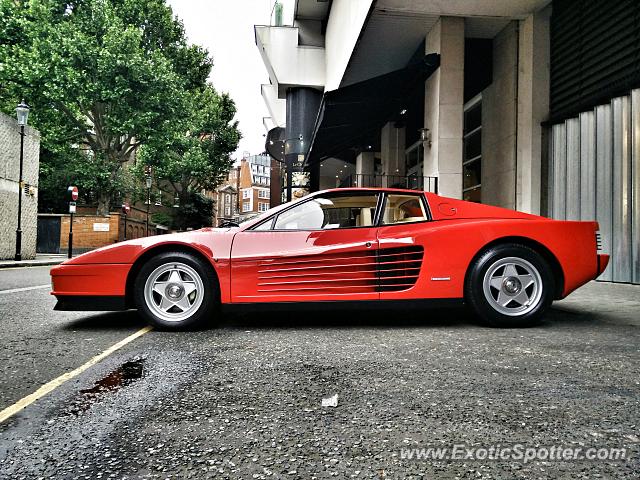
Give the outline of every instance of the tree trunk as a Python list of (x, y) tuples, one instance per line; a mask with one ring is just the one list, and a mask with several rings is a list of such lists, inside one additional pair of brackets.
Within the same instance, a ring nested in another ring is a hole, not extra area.
[(110, 195), (106, 193), (100, 193), (98, 196), (98, 203), (97, 210), (96, 214), (100, 216), (108, 216), (110, 212)]

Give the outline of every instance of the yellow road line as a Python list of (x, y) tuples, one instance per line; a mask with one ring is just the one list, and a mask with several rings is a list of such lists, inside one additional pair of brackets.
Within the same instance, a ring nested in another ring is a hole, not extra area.
[(54, 379), (43, 385), (30, 395), (28, 395), (0, 412), (0, 424), (26, 407), (47, 394), (65, 382), (77, 376), (92, 366), (96, 364), (111, 354), (137, 338), (151, 331), (153, 327), (147, 326), (120, 341), (101, 353), (95, 356), (81, 366)]

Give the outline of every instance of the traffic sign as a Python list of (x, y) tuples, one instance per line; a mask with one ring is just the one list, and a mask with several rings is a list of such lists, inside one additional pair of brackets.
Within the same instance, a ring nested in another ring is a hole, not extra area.
[(78, 188), (75, 186), (69, 186), (68, 189), (68, 193), (72, 202), (77, 200), (79, 195)]

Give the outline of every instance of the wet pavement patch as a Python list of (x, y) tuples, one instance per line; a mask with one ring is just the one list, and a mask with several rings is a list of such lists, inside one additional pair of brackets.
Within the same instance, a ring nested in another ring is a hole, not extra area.
[(80, 390), (79, 394), (72, 402), (67, 412), (72, 415), (78, 415), (90, 408), (107, 394), (118, 390), (130, 384), (143, 377), (144, 369), (145, 359), (141, 358), (136, 358), (124, 363), (104, 377), (96, 382), (92, 388)]

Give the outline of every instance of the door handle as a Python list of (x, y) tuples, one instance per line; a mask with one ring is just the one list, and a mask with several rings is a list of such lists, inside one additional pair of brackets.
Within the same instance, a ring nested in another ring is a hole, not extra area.
[(365, 244), (366, 248), (370, 248), (372, 245), (372, 243), (370, 242), (366, 242)]

